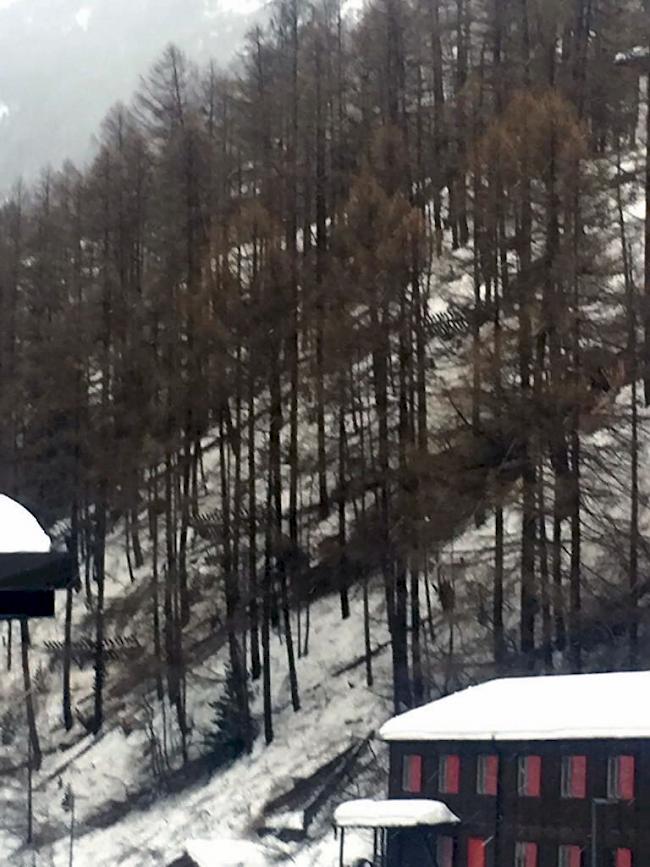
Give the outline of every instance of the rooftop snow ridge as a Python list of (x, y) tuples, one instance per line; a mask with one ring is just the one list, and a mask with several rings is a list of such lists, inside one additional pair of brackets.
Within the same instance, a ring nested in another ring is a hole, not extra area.
[(498, 679), (465, 689), (393, 718), (380, 729), (380, 737), (387, 741), (432, 741), (441, 740), (486, 741), (551, 740), (609, 738), (650, 738), (650, 671), (560, 675)]

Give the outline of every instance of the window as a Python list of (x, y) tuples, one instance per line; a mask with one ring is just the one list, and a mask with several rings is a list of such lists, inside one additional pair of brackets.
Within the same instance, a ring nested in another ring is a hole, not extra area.
[(486, 841), (480, 838), (469, 838), (468, 843), (468, 854), (467, 863), (468, 867), (486, 867)]
[(453, 867), (454, 844), (452, 838), (447, 836), (439, 836), (437, 839), (436, 849), (437, 867)]
[(442, 755), (439, 760), (439, 790), (441, 793), (454, 794), (458, 794), (460, 789), (460, 758), (456, 755)]
[(583, 867), (583, 853), (581, 847), (574, 845), (561, 845), (559, 848), (558, 867)]
[(422, 790), (422, 755), (407, 755), (403, 757), (402, 770), (402, 791), (406, 793), (420, 793)]
[(562, 758), (561, 771), (561, 794), (563, 798), (586, 798), (586, 784), (587, 760), (585, 756), (566, 756)]
[(518, 760), (518, 793), (520, 796), (533, 797), (539, 797), (541, 793), (541, 756), (521, 756)]
[(538, 847), (536, 843), (528, 842), (517, 842), (515, 848), (515, 867), (537, 867), (538, 861)]
[(477, 765), (477, 781), (476, 790), (478, 794), (489, 795), (493, 796), (497, 794), (498, 777), (498, 757), (493, 755), (479, 755)]
[(608, 797), (623, 800), (630, 800), (634, 799), (635, 793), (635, 760), (633, 756), (628, 755), (610, 756), (608, 764)]

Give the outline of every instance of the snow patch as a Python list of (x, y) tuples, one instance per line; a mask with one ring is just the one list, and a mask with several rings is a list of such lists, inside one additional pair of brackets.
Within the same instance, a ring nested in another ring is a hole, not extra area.
[(89, 25), (93, 12), (92, 8), (89, 6), (82, 6), (74, 17), (77, 24), (84, 32), (88, 30)]
[(264, 0), (217, 0), (216, 4), (213, 0), (204, 0), (205, 13), (207, 17), (215, 17), (220, 13), (224, 13), (244, 15), (252, 14), (262, 8), (265, 4)]
[(220, 839), (212, 840), (195, 840), (187, 844), (186, 849), (187, 854), (201, 867), (267, 867), (269, 862), (262, 848), (255, 843), (242, 840)]

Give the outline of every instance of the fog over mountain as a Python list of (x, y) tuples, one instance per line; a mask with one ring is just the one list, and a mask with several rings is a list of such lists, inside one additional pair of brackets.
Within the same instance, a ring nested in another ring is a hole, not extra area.
[(245, 32), (261, 13), (265, 0), (0, 0), (0, 189), (5, 189), (21, 176), (29, 180), (46, 164), (57, 166), (68, 157), (79, 163), (90, 154), (91, 140), (108, 108), (117, 100), (129, 100), (139, 80), (169, 41), (175, 42), (197, 61), (213, 57), (224, 66), (231, 62), (241, 46)]

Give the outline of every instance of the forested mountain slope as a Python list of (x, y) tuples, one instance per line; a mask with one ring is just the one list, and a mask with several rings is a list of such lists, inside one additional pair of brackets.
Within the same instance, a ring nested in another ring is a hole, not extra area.
[[(121, 824), (119, 856), (126, 863), (160, 863), (176, 854), (183, 834), (252, 834), (279, 821), (260, 812), (283, 803), (285, 831), (308, 806), (316, 840), (336, 790), (348, 789), (338, 759), (390, 714), (490, 674), (647, 666), (647, 423), (650, 245), (646, 245), (646, 78), (643, 51), (615, 62), (650, 26), (637, 4), (373, 0), (356, 21), (332, 1), (313, 6), (287, 0), (273, 6), (271, 26), (249, 33), (237, 77), (193, 66), (179, 49), (170, 46), (143, 80), (130, 108), (116, 107), (104, 121), (96, 161), (83, 173), (70, 166), (17, 193), (0, 211), (1, 487), (34, 509), (80, 558), (80, 586), (61, 601), (58, 623), (21, 627), (20, 669), (12, 649), (6, 741), (28, 743), (34, 784), (53, 815), (36, 814), (35, 841), (44, 859), (63, 828), (58, 794), (77, 791), (79, 830), (115, 825), (132, 806), (144, 810)], [(363, 753), (354, 778), (365, 793), (383, 787), (382, 762)], [(98, 849), (115, 858), (100, 830), (78, 843), (84, 859)], [(292, 797), (289, 766), (297, 754), (309, 764)], [(151, 796), (185, 788), (188, 793), (152, 807)], [(327, 864), (327, 849), (297, 856)], [(22, 715), (34, 707), (36, 722), (26, 735)], [(18, 811), (10, 814), (12, 838), (22, 833)], [(164, 813), (169, 832), (151, 830)], [(25, 771), (7, 764), (9, 782)]]

